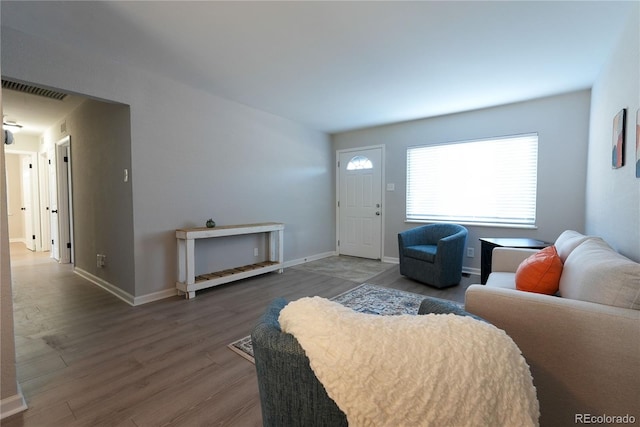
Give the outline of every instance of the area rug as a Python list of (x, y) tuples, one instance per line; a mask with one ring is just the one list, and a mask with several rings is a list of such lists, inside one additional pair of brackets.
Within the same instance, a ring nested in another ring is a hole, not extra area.
[[(425, 299), (425, 295), (422, 295), (364, 283), (331, 299), (359, 312), (380, 315), (388, 315), (417, 314), (421, 302)], [(252, 344), (250, 335), (227, 345), (230, 349), (246, 359), (254, 363)]]

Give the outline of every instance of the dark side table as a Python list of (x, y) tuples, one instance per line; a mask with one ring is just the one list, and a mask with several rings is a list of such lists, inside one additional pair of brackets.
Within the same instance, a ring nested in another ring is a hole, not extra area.
[(551, 245), (551, 243), (529, 238), (480, 238), (481, 244), (481, 283), (485, 284), (492, 268), (492, 252), (494, 248), (499, 247), (526, 248), (535, 249), (541, 249)]

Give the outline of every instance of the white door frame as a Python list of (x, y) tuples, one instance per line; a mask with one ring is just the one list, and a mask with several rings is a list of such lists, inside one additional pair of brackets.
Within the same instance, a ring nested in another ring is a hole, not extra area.
[(39, 180), (38, 184), (40, 221), (41, 243), (41, 251), (51, 251), (51, 236), (50, 231), (51, 223), (50, 219), (49, 184), (48, 158), (46, 152), (40, 152), (38, 156), (39, 161), (38, 164)]
[(341, 154), (345, 153), (363, 151), (363, 150), (380, 149), (381, 151), (381, 216), (382, 214), (380, 236), (380, 254), (379, 259), (382, 260), (384, 256), (384, 245), (386, 209), (385, 189), (386, 175), (385, 145), (375, 145), (373, 146), (369, 146), (337, 150), (335, 159), (336, 187), (335, 201), (336, 211), (336, 237), (335, 241), (336, 253), (340, 255), (340, 249), (338, 243), (340, 236), (340, 209), (339, 205), (340, 191), (340, 168), (338, 167)]
[(50, 257), (59, 262), (60, 258), (58, 241), (59, 239), (58, 199), (57, 180), (57, 174), (56, 147), (52, 146), (47, 152), (48, 198), (48, 216), (50, 239), (51, 243), (50, 248)]
[[(74, 263), (73, 205), (72, 200), (72, 186), (71, 137), (67, 136), (56, 142), (56, 164), (57, 186), (58, 204), (57, 202), (58, 216), (58, 229), (59, 227), (58, 239), (60, 263)], [(70, 250), (67, 251), (67, 244), (70, 244)], [(68, 160), (65, 162), (65, 156)]]

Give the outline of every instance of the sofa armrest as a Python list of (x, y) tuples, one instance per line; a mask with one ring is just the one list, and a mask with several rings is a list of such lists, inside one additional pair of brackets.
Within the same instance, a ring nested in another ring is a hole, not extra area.
[(575, 414), (630, 414), (640, 418), (640, 382), (636, 374), (640, 371), (640, 311), (509, 289), (472, 285), (466, 291), (465, 310), (481, 317), (505, 331), (519, 347), (530, 366), (541, 407), (541, 425), (573, 425), (576, 421)]
[(520, 263), (533, 254), (539, 251), (538, 249), (515, 248), (501, 247), (495, 247), (492, 252), (492, 272), (510, 272), (515, 273)]

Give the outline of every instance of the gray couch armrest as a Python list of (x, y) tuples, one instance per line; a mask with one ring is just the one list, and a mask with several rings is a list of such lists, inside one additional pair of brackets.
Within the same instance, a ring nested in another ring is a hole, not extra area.
[(515, 248), (501, 247), (495, 247), (492, 252), (492, 272), (508, 272), (515, 273), (520, 263), (533, 254), (539, 251), (538, 249)]
[(576, 421), (575, 414), (630, 414), (640, 419), (640, 381), (637, 376), (640, 371), (640, 311), (502, 288), (473, 285), (466, 290), (465, 310), (485, 319), (506, 332), (520, 348), (531, 369), (541, 407), (541, 425), (573, 425)]
[(452, 301), (431, 297), (425, 297), (420, 306), (418, 312), (419, 315), (434, 314), (453, 314), (461, 316), (467, 316), (475, 318), (476, 320), (485, 321), (485, 320), (466, 311), (464, 309), (461, 305)]

